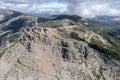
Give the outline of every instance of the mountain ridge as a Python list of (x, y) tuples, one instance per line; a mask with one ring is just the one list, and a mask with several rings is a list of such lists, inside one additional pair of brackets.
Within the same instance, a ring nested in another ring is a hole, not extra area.
[[(52, 19), (40, 18), (28, 15), (21, 14), (20, 16), (14, 17), (2, 23), (2, 28), (0, 31), (0, 64), (0, 80), (54, 80), (106, 80), (119, 80), (120, 78), (120, 64), (119, 60), (120, 60), (119, 54), (115, 51), (113, 46), (107, 39), (99, 34), (104, 32), (102, 31), (107, 31), (102, 28), (98, 27), (92, 23), (78, 16), (72, 15), (74, 16), (68, 15), (61, 15), (55, 16)], [(35, 21), (37, 18), (37, 24), (39, 25), (35, 25)], [(9, 22), (8, 26), (3, 26), (8, 23)], [(17, 30), (15, 29), (19, 27), (21, 27)]]

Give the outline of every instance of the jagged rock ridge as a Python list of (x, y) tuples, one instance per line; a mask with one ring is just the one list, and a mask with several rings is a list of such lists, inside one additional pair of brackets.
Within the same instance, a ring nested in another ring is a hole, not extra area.
[(56, 33), (57, 31), (56, 29), (48, 28), (41, 28), (35, 29), (27, 28), (29, 29), (24, 29), (24, 33), (22, 34), (21, 35), (19, 42), (16, 43), (13, 47), (9, 47), (1, 58), (0, 63), (1, 64), (0, 69), (0, 80), (119, 80), (120, 78), (120, 64), (113, 60), (109, 58), (105, 57), (105, 55), (104, 54), (89, 47), (87, 43), (80, 41), (68, 39), (69, 40), (63, 39)]

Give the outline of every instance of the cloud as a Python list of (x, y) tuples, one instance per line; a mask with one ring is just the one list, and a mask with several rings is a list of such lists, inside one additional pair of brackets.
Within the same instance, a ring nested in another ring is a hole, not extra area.
[[(38, 4), (33, 3), (35, 4), (16, 4), (18, 5), (14, 4), (7, 4), (6, 6), (7, 8), (19, 11), (27, 13), (43, 13), (56, 14), (64, 14), (67, 9), (67, 6), (63, 5), (65, 4), (55, 3), (47, 3), (41, 4), (41, 5), (37, 3)], [(14, 6), (16, 7), (11, 7)]]
[[(120, 3), (120, 1), (118, 0), (91, 0), (93, 1), (89, 0), (59, 0), (60, 2), (68, 4), (68, 8), (66, 9), (68, 9), (68, 13), (70, 14), (74, 14), (79, 15), (85, 17), (92, 17), (90, 18), (97, 16), (108, 15), (112, 16), (116, 15), (120, 15), (120, 8), (119, 4), (117, 3)], [(115, 5), (116, 3), (118, 5)], [(113, 6), (117, 6), (115, 7)], [(119, 9), (118, 7), (119, 6)]]
[(62, 3), (58, 3), (54, 0), (3, 0), (5, 1), (1, 1), (3, 2), (1, 3), (5, 5), (0, 6), (1, 8), (5, 8), (14, 10), (19, 11), (26, 13), (48, 13), (49, 11), (49, 14), (57, 14), (55, 13), (60, 14), (64, 14), (67, 8), (67, 6)]
[(108, 15), (112, 16), (116, 15), (120, 15), (120, 4), (119, 6), (120, 0), (91, 0), (93, 1), (89, 0), (1, 0), (2, 4), (0, 7), (8, 8), (10, 9), (17, 10), (22, 12), (31, 13), (35, 12), (36, 13), (43, 13), (58, 14), (58, 13), (61, 14), (72, 14), (79, 15), (83, 17), (91, 18), (97, 16)]
[(33, 0), (2, 0), (3, 2), (11, 4), (21, 4), (28, 3)]
[(56, 0), (1, 0), (6, 3), (17, 4), (27, 4), (25, 3), (30, 4), (37, 3), (41, 4), (45, 3), (54, 2)]
[[(120, 15), (120, 10), (119, 10), (115, 8), (111, 8), (110, 4), (106, 3), (102, 4), (98, 4), (90, 5), (86, 3), (81, 3), (83, 4), (79, 5), (76, 7), (75, 7), (74, 11), (75, 9), (74, 14), (78, 14), (84, 17), (92, 17), (90, 18), (97, 16), (107, 15), (111, 16)], [(89, 6), (88, 7), (88, 5), (89, 5)], [(86, 6), (87, 6), (87, 7), (86, 8)], [(79, 10), (80, 10), (80, 11), (79, 12)]]

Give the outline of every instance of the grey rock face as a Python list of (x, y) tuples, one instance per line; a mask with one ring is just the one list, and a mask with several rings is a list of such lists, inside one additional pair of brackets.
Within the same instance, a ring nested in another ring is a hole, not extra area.
[(48, 34), (37, 31), (34, 31), (30, 30), (25, 32), (21, 37), (20, 41), (13, 46), (6, 50), (4, 54), (1, 58), (0, 63), (0, 80), (120, 80), (120, 65), (118, 62), (106, 57), (105, 56), (104, 54), (97, 51), (89, 47), (87, 43), (81, 41), (69, 40), (65, 40), (58, 37), (54, 34), (52, 29), (48, 29)]

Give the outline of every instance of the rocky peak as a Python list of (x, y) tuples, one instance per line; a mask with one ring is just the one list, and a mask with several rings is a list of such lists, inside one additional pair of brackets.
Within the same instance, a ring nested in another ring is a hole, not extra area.
[(14, 45), (15, 46), (10, 47), (4, 51), (4, 55), (1, 57), (0, 64), (2, 64), (0, 67), (0, 72), (5, 71), (2, 73), (0, 73), (0, 79), (3, 80), (9, 80), (7, 79), (14, 80), (20, 79), (25, 80), (72, 80), (119, 80), (120, 78), (120, 74), (119, 76), (120, 70), (120, 64), (113, 60), (107, 57), (102, 53), (89, 47), (88, 44), (82, 41), (80, 41), (69, 39), (62, 39), (58, 34), (56, 29), (52, 28), (27, 28), (23, 30), (23, 35), (22, 33), (19, 42)]

